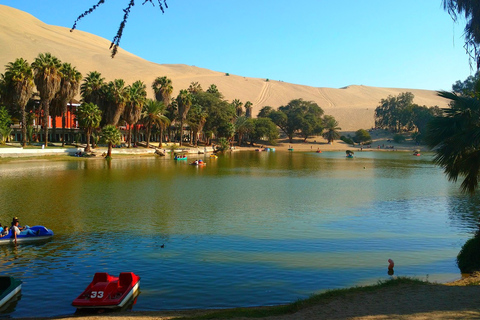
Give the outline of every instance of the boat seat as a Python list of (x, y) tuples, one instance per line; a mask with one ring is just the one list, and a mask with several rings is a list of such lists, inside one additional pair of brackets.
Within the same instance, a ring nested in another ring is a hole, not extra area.
[(101, 273), (95, 273), (93, 280), (93, 283), (103, 282), (107, 282), (109, 281), (109, 277), (108, 273), (104, 272), (99, 272)]
[(133, 277), (131, 272), (121, 272), (119, 278), (119, 286), (122, 287), (127, 286), (127, 287), (131, 285), (133, 281)]

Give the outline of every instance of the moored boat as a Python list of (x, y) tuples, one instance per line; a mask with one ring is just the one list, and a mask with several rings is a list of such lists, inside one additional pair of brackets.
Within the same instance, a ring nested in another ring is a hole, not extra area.
[(20, 292), (21, 288), (22, 281), (14, 278), (10, 276), (0, 276), (0, 308), (2, 307), (9, 301), (18, 293)]
[[(22, 231), (20, 235), (17, 235), (17, 243), (24, 242), (30, 242), (46, 240), (52, 238), (54, 234), (53, 231), (43, 226), (34, 226), (28, 228), (33, 232)], [(0, 238), (0, 244), (6, 244), (15, 243), (15, 237), (11, 228), (8, 234)]]
[(129, 302), (132, 297), (134, 297), (139, 288), (140, 281), (140, 277), (131, 272), (123, 272), (117, 277), (112, 276), (104, 272), (95, 273), (93, 280), (87, 287), (72, 303), (73, 306), (79, 309), (94, 308), (108, 308), (112, 309), (117, 308), (121, 308)]

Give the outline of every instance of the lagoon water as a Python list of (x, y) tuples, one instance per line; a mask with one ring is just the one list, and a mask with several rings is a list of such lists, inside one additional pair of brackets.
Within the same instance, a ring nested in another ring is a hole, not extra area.
[(459, 185), (447, 181), (441, 169), (431, 164), (431, 156), (414, 157), (410, 153), (388, 152), (357, 152), (354, 159), (346, 159), (344, 152), (306, 153), (259, 152), (238, 152), (213, 159), (206, 157), (207, 167), (195, 167), (168, 157), (103, 160), (0, 162), (0, 222), (7, 224), (17, 215), (21, 225), (44, 225), (54, 230), (55, 238), (45, 243), (1, 246), (0, 273), (20, 278), (23, 282), (21, 299), (7, 312), (11, 317), (55, 316), (75, 313), (71, 303), (92, 279), (95, 272), (107, 272), (114, 275), (131, 270), (141, 277), (140, 293), (133, 310), (163, 310), (286, 304), (324, 290), (370, 284), (387, 278), (388, 258), (395, 260), (395, 276), (411, 276), (432, 281), (445, 282), (462, 277), (454, 261), (461, 247), (477, 228), (479, 200), (459, 193)]

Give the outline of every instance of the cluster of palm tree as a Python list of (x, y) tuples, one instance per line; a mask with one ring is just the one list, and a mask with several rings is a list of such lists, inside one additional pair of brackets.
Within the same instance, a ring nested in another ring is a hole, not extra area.
[(45, 146), (48, 146), (48, 126), (50, 113), (57, 115), (62, 115), (62, 129), (65, 130), (65, 117), (68, 104), (78, 92), (79, 85), (82, 75), (73, 67), (68, 63), (63, 63), (57, 58), (49, 53), (40, 53), (30, 65), (24, 58), (18, 58), (13, 62), (7, 63), (5, 73), (1, 75), (0, 82), (0, 97), (2, 102), (7, 105), (10, 105), (13, 110), (20, 113), (22, 128), (22, 145), (25, 146), (27, 137), (27, 118), (26, 107), (32, 96), (35, 89), (37, 90), (40, 100), (40, 106), (43, 117), (45, 141)]

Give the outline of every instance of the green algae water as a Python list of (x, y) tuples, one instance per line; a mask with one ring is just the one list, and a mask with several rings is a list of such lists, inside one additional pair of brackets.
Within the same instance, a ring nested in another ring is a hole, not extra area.
[[(430, 156), (415, 157), (408, 153), (386, 152), (357, 152), (354, 159), (346, 159), (344, 152), (306, 153), (260, 152), (237, 152), (214, 159), (205, 156), (206, 167), (195, 167), (168, 157), (102, 160), (0, 162), (0, 223), (7, 224), (17, 215), (22, 225), (44, 225), (54, 230), (55, 238), (45, 243), (1, 246), (0, 274), (15, 276), (23, 281), (21, 299), (5, 312), (12, 317), (55, 316), (75, 313), (71, 303), (92, 279), (95, 272), (106, 272), (117, 276), (121, 272), (134, 272), (141, 277), (140, 292), (133, 310), (160, 310), (240, 307), (289, 303), (324, 290), (376, 283), (380, 279), (388, 279), (387, 269), (389, 257), (395, 261), (395, 276), (409, 276), (441, 282), (457, 279), (461, 276), (454, 260), (460, 248), (476, 229), (479, 199), (460, 194), (458, 185), (448, 182), (441, 169), (432, 165)], [(202, 156), (189, 156), (193, 160)]]

